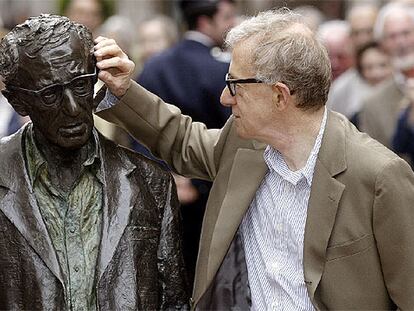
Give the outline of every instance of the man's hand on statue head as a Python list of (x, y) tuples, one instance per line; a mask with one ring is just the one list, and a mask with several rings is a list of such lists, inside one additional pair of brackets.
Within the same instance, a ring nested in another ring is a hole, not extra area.
[(131, 83), (131, 77), (134, 71), (135, 65), (121, 49), (114, 40), (103, 37), (100, 36), (94, 40), (95, 44), (94, 50), (94, 54), (97, 60), (97, 66), (100, 71), (98, 76), (106, 85), (112, 94), (120, 98), (126, 93)]

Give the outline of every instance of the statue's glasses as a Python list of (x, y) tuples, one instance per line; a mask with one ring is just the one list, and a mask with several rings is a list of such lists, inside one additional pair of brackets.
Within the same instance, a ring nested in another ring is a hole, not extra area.
[(33, 94), (41, 99), (44, 105), (48, 107), (61, 103), (65, 89), (69, 89), (74, 96), (81, 97), (85, 97), (89, 95), (93, 94), (93, 87), (97, 80), (97, 71), (95, 66), (94, 72), (77, 76), (70, 81), (66, 83), (60, 84), (53, 84), (45, 87), (39, 90), (31, 90), (11, 85), (7, 85), (7, 88), (25, 92)]
[(225, 81), (227, 86), (229, 90), (231, 95), (234, 96), (236, 95), (236, 85), (238, 84), (259, 83), (263, 83), (263, 81), (261, 81), (255, 78), (237, 79), (235, 79), (231, 78), (230, 74), (228, 72), (225, 77)]

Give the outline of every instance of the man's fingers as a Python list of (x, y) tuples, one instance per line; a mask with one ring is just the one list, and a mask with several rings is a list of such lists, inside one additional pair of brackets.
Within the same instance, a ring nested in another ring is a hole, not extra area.
[(133, 71), (134, 67), (134, 66), (133, 62), (127, 59), (122, 59), (119, 57), (112, 57), (114, 58), (104, 59), (102, 60), (97, 63), (97, 67), (101, 70), (106, 70), (110, 68), (117, 68), (120, 72), (125, 73), (129, 73)]
[[(95, 51), (98, 50), (103, 47), (113, 45), (117, 45), (116, 41), (115, 40), (102, 37), (98, 37), (96, 40), (95, 38), (95, 43), (96, 43), (94, 47)], [(104, 38), (98, 41), (97, 41), (98, 39), (99, 38)]]
[(110, 45), (104, 46), (96, 50), (95, 50), (94, 54), (96, 57), (109, 58), (107, 57), (117, 56), (125, 58), (126, 56), (123, 51), (122, 51), (118, 45), (114, 44), (115, 45)]
[(94, 43), (96, 44), (104, 40), (107, 40), (107, 38), (102, 36), (98, 36), (95, 40), (94, 38)]

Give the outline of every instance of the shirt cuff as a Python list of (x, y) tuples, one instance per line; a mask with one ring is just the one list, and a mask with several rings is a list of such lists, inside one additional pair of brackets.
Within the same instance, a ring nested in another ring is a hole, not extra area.
[(96, 112), (97, 112), (108, 109), (114, 106), (119, 100), (118, 98), (109, 91), (109, 89), (106, 89), (105, 96), (102, 100), (97, 107)]

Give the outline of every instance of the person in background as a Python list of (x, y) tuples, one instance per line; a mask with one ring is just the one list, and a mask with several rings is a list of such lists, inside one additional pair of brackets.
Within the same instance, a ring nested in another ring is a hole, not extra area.
[(388, 54), (387, 54), (379, 43), (372, 41), (374, 42), (369, 42), (358, 49), (356, 53), (356, 68), (361, 77), (365, 80), (368, 85), (372, 87), (378, 86), (382, 82), (383, 82), (392, 76), (392, 67), (391, 60)]
[(299, 14), (304, 17), (303, 18), (305, 23), (312, 31), (316, 32), (320, 25), (324, 22), (326, 18), (322, 12), (317, 8), (313, 6), (309, 5), (302, 5), (304, 6), (299, 6), (294, 9), (293, 11), (298, 14)]
[(392, 141), (393, 137), (401, 110), (405, 108), (403, 99), (403, 93), (406, 77), (404, 73), (410, 71), (414, 66), (414, 21), (413, 8), (399, 3), (390, 3), (381, 8), (374, 29), (374, 36), (391, 58), (393, 69), (393, 77), (383, 84), (370, 96), (363, 100), (362, 108), (359, 114), (359, 128), (387, 147), (392, 149)]
[(152, 57), (171, 47), (177, 43), (179, 38), (178, 26), (177, 25), (172, 18), (164, 15), (157, 15), (142, 21), (138, 26), (137, 30), (138, 50), (139, 57), (138, 64), (142, 66), (145, 63)]
[(373, 41), (374, 39), (373, 31), (376, 20), (378, 13), (378, 8), (376, 5), (368, 3), (355, 3), (349, 10), (347, 14), (346, 18), (351, 28), (351, 39), (353, 46), (354, 50), (356, 51), (368, 43)]
[(114, 5), (113, 1), (105, 0), (59, 0), (59, 9), (62, 15), (66, 16), (70, 19), (76, 22), (83, 24), (91, 30), (94, 37), (97, 37), (97, 32), (99, 28), (105, 20), (107, 18), (112, 15), (114, 10), (113, 5)]
[[(232, 59), (221, 98), (222, 104), (232, 108), (233, 115), (222, 129), (211, 129), (185, 115), (175, 106), (166, 104), (161, 99), (130, 80), (133, 64), (112, 40), (101, 38), (96, 39), (95, 53), (100, 76), (111, 92), (100, 105), (102, 116), (123, 126), (179, 173), (214, 181), (204, 220), (193, 294), (193, 309), (203, 310), (410, 310), (414, 304), (414, 175), (407, 163), (375, 140), (357, 130), (343, 115), (330, 111), (325, 107), (331, 80), (331, 69), (327, 51), (300, 17), (287, 10), (265, 11), (242, 22), (228, 33), (227, 41), (232, 51)], [(112, 67), (117, 69), (117, 75), (111, 74)]]
[[(332, 110), (342, 113), (348, 118), (352, 118), (361, 108), (363, 98), (370, 89), (370, 87), (360, 75), (355, 67), (356, 66), (352, 66), (337, 79), (332, 83), (327, 105)], [(355, 53), (364, 45), (373, 40), (373, 30), (378, 10), (375, 5), (366, 3), (353, 5), (347, 14), (347, 21), (350, 26), (350, 42), (346, 43), (348, 48), (353, 50), (353, 57), (355, 57)]]
[(353, 66), (354, 62), (354, 57), (352, 44), (350, 34), (350, 26), (348, 22), (340, 20), (333, 20), (322, 23), (319, 27), (317, 33), (318, 37), (320, 38), (327, 49), (332, 69), (332, 79), (335, 80), (347, 70)]
[[(236, 23), (236, 10), (235, 3), (230, 0), (205, 0), (193, 1), (183, 0), (179, 2), (181, 11), (188, 30), (181, 41), (169, 49), (149, 59), (137, 79), (139, 83), (164, 100), (177, 105), (183, 113), (188, 114), (195, 121), (202, 122), (212, 128), (219, 128), (224, 125), (230, 113), (230, 109), (220, 105), (220, 94), (225, 84), (223, 77), (228, 70), (229, 64), (228, 54), (222, 51), (225, 35)], [(195, 187), (198, 195), (181, 196), (197, 199), (192, 202), (182, 202), (182, 211), (184, 227), (184, 246), (185, 256), (191, 281), (194, 273), (202, 220), (211, 183), (199, 180), (192, 180), (192, 186), (184, 188), (189, 190)], [(142, 153), (148, 153), (138, 145), (135, 149)]]
[(398, 119), (396, 129), (393, 137), (392, 144), (393, 150), (402, 157), (407, 158), (407, 159), (414, 170), (414, 108), (413, 110), (414, 102), (414, 71), (409, 72), (411, 73), (406, 73), (407, 77), (405, 81), (405, 85), (403, 90), (404, 96), (403, 101), (403, 105), (407, 107), (402, 111), (402, 112)]
[[(364, 82), (364, 87), (360, 87), (358, 96), (363, 102), (363, 99), (369, 96), (373, 93), (386, 81), (392, 77), (393, 70), (390, 58), (379, 43), (373, 41), (359, 48), (356, 53), (356, 67), (359, 76)], [(356, 111), (353, 116), (350, 117), (351, 122), (358, 127), (359, 125), (359, 111)]]

